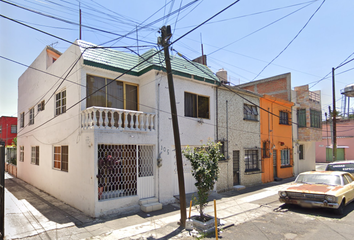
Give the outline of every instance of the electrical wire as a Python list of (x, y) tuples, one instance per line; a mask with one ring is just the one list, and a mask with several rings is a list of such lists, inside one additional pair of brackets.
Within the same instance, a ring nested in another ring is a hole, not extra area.
[(326, 0), (323, 0), (319, 7), (316, 10), (311, 16), (305, 24), (295, 36), (285, 47), (281, 52), (266, 65), (254, 78), (253, 80), (255, 80), (265, 69), (281, 55), (292, 43), (300, 34), (306, 27), (314, 16), (320, 9)]

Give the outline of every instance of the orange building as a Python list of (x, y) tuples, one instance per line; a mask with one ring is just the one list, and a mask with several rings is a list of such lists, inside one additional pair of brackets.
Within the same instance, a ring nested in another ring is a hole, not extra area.
[(261, 142), (262, 174), (262, 182), (264, 183), (273, 181), (278, 178), (288, 178), (293, 176), (293, 171), (292, 126), (292, 109), (293, 103), (282, 99), (273, 97), (265, 94), (260, 100), (260, 104), (261, 108), (260, 113)]

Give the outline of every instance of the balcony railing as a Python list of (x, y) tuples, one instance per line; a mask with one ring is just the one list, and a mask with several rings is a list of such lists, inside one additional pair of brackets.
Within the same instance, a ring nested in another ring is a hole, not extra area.
[(310, 101), (317, 102), (315, 103), (320, 103), (320, 95), (318, 93), (310, 91), (309, 93), (309, 97)]
[(144, 132), (151, 131), (155, 131), (155, 113), (145, 113), (140, 111), (136, 111), (120, 109), (100, 107), (91, 107), (86, 109), (81, 112), (81, 129), (113, 129)]

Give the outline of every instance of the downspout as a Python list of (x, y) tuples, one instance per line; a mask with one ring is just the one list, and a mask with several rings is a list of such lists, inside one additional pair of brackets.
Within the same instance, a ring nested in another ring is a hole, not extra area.
[(214, 140), (218, 141), (219, 140), (218, 135), (218, 85), (216, 88), (216, 139)]
[(228, 133), (228, 129), (229, 131), (228, 126), (228, 100), (226, 100), (226, 137), (227, 151), (226, 150), (227, 155), (226, 159), (229, 159), (229, 153), (228, 155), (229, 151), (228, 153), (229, 149), (229, 144), (228, 140), (229, 142)]
[(162, 162), (160, 150), (160, 83), (158, 83), (158, 87), (157, 102), (157, 153), (158, 151), (157, 164), (158, 169), (157, 172), (157, 181), (158, 187), (157, 185), (158, 195), (158, 201), (160, 201), (160, 197), (159, 180), (159, 170), (162, 165)]

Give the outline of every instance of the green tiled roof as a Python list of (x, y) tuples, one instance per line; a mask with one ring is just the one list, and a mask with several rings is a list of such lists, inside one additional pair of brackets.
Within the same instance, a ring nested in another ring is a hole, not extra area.
[[(139, 76), (153, 69), (165, 71), (165, 64), (163, 51), (158, 53), (156, 49), (151, 49), (140, 56), (131, 53), (127, 53), (108, 48), (94, 48), (98, 46), (78, 39), (78, 44), (83, 55), (84, 64), (118, 72), (124, 73), (128, 70), (130, 70), (127, 74)], [(171, 56), (171, 65), (173, 74), (198, 80), (210, 83), (219, 84), (220, 81), (208, 67), (198, 63), (192, 63), (182, 58), (174, 56)]]

